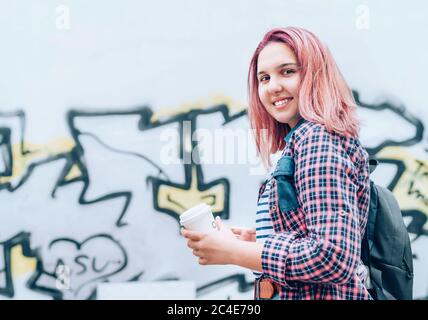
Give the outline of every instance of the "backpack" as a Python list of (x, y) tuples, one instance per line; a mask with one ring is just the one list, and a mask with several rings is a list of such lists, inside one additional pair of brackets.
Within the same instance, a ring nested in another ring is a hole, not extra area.
[[(398, 203), (391, 191), (376, 184), (370, 180), (370, 200), (367, 224), (361, 247), (361, 257), (364, 264), (369, 269), (370, 280), (369, 291), (373, 299), (378, 300), (411, 300), (413, 291), (413, 269), (412, 252), (410, 240)], [(370, 167), (370, 173), (372, 173), (378, 164), (378, 160), (370, 159), (369, 163)]]

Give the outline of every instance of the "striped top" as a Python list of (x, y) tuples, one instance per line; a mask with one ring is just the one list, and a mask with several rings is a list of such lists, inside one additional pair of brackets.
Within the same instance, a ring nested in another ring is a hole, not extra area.
[(269, 214), (268, 200), (269, 194), (271, 187), (271, 178), (267, 183), (264, 191), (258, 202), (257, 207), (256, 218), (255, 222), (256, 232), (256, 242), (263, 243), (265, 239), (270, 235), (274, 233), (274, 231), (271, 218)]
[[(271, 188), (272, 176), (273, 172), (269, 174), (268, 182), (266, 184), (265, 189), (258, 202), (257, 207), (255, 222), (256, 232), (256, 243), (263, 243), (269, 235), (274, 234), (274, 230), (271, 218), (269, 214), (268, 200), (269, 194)], [(257, 278), (263, 274), (261, 272), (253, 271), (253, 273)]]

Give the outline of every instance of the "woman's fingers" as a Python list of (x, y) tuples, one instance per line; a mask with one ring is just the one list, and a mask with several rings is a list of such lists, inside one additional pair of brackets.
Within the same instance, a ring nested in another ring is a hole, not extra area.
[(195, 241), (199, 241), (200, 240), (205, 236), (205, 234), (198, 232), (186, 230), (183, 227), (181, 230), (181, 234), (188, 239)]
[(183, 228), (180, 231), (183, 236), (187, 239), (188, 239), (187, 244), (188, 247), (192, 249), (192, 254), (197, 257), (200, 265), (205, 265), (209, 262), (205, 258), (201, 257), (201, 256), (203, 252), (201, 249), (201, 245), (200, 241), (204, 238), (205, 234), (197, 232), (190, 231)]
[(236, 234), (237, 235), (241, 235), (242, 233), (255, 234), (256, 232), (255, 228), (248, 229), (235, 227), (231, 227), (232, 232)]
[(256, 232), (255, 228), (246, 229), (244, 228), (232, 227), (231, 230), (238, 239), (246, 241), (256, 241), (254, 240), (255, 238)]
[(215, 220), (218, 230), (222, 230), (223, 228), (223, 223), (220, 217), (218, 215)]
[(187, 246), (190, 248), (195, 250), (199, 250), (200, 249), (199, 247), (199, 243), (195, 241), (189, 240), (188, 239)]
[(232, 227), (231, 230), (234, 234), (239, 236), (240, 234), (241, 236), (242, 230), (241, 228), (240, 228)]
[(243, 233), (244, 232), (249, 235), (253, 234), (257, 233), (256, 232), (255, 228), (250, 228), (252, 229), (243, 229)]

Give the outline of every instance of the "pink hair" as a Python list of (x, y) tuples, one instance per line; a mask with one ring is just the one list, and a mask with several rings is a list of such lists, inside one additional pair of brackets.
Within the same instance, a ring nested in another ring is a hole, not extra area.
[(248, 114), (255, 137), (258, 153), (261, 157), (265, 166), (270, 166), (270, 155), (285, 147), (284, 137), (290, 130), (289, 125), (277, 122), (265, 109), (258, 95), (257, 62), (260, 53), (267, 44), (273, 42), (284, 43), (291, 48), (295, 55), (300, 68), (301, 76), (301, 82), (299, 86), (298, 105), (300, 114), (305, 120), (324, 125), (328, 131), (351, 137), (358, 137), (359, 123), (356, 113), (357, 106), (351, 91), (339, 70), (328, 48), (310, 31), (298, 27), (274, 28), (266, 34), (254, 52), (249, 68), (248, 81), (249, 110)]

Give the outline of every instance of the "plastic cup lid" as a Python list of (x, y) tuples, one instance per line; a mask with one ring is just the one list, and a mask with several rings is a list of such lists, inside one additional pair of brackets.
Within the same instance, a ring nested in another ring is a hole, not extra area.
[(200, 213), (204, 213), (208, 211), (208, 210), (211, 211), (211, 207), (208, 205), (204, 203), (201, 203), (189, 209), (180, 215), (180, 222), (183, 223), (188, 221), (199, 215)]

